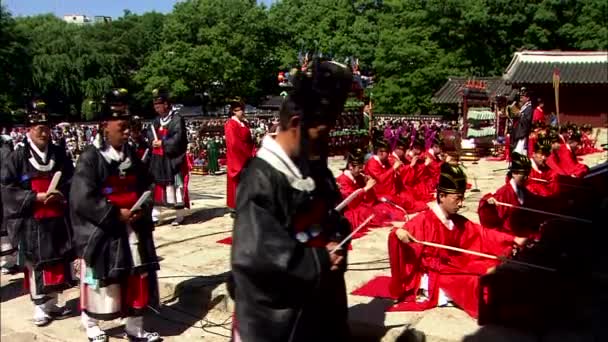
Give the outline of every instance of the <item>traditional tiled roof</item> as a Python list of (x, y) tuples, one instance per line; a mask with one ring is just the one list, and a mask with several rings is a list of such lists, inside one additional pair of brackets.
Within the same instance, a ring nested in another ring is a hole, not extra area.
[(608, 51), (569, 52), (537, 51), (522, 51), (515, 54), (503, 77), (507, 82), (514, 85), (533, 84), (553, 84), (553, 74), (556, 67), (559, 71), (561, 84), (608, 84)]
[[(463, 100), (462, 89), (467, 81), (474, 78), (469, 77), (450, 77), (446, 83), (435, 93), (432, 99), (432, 102), (440, 104), (455, 104), (462, 103)], [(484, 81), (487, 85), (488, 94), (491, 98), (498, 95), (510, 96), (513, 92), (512, 87), (506, 84), (504, 79), (500, 77), (476, 77), (474, 80)]]

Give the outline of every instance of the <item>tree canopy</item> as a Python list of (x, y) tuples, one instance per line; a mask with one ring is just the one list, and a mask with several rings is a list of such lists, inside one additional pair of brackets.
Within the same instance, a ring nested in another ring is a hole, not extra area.
[(167, 87), (179, 98), (198, 98), (207, 93), (212, 104), (221, 105), (229, 97), (239, 96), (255, 104), (265, 95), (280, 93), (276, 79), (277, 72), (297, 66), (299, 53), (317, 51), (342, 61), (350, 57), (359, 58), (361, 69), (374, 74), (373, 102), (377, 111), (409, 114), (434, 112), (431, 96), (445, 81), (448, 76), (492, 76), (502, 74), (514, 52), (522, 49), (543, 50), (608, 50), (608, 1), (598, 0), (281, 0), (268, 7), (253, 0), (185, 0), (177, 3), (171, 13), (163, 14), (153, 12), (137, 15), (125, 10), (124, 15), (111, 22), (86, 25), (69, 24), (50, 14), (16, 18), (0, 7), (0, 111), (6, 112), (22, 107), (31, 96), (39, 96), (46, 100), (54, 111), (77, 118), (89, 115), (102, 95), (113, 86), (130, 89), (135, 110), (144, 113), (150, 109), (150, 91), (157, 87)]

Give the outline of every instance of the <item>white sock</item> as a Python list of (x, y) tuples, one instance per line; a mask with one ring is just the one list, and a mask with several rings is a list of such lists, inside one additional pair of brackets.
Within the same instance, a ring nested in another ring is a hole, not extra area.
[(34, 306), (34, 312), (33, 316), (34, 320), (42, 320), (42, 319), (50, 317), (47, 313), (45, 309), (46, 303), (43, 304), (35, 305)]
[(99, 322), (95, 319), (90, 317), (83, 311), (81, 315), (81, 322), (86, 331), (87, 337), (89, 338), (93, 338), (103, 333), (103, 331), (99, 328), (98, 323)]
[(449, 303), (451, 300), (443, 290), (444, 289), (439, 288), (438, 306), (443, 306), (449, 304)]
[(165, 187), (166, 199), (167, 203), (170, 204), (174, 204), (176, 203), (175, 192), (175, 187), (172, 185), (168, 185)]
[(183, 188), (181, 187), (177, 187), (175, 191), (176, 203), (177, 204), (182, 204), (183, 202)]
[(155, 206), (152, 211), (152, 219), (154, 222), (159, 221), (160, 217), (160, 212)]
[(144, 329), (143, 328), (143, 316), (137, 316), (135, 317), (127, 317), (125, 321), (125, 330), (127, 334), (132, 336), (139, 337), (139, 338), (144, 337), (145, 333)]

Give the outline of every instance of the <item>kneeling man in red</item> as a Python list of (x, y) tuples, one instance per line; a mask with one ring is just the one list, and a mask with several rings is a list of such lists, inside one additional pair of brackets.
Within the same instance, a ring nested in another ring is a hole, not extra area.
[(457, 247), (478, 252), (505, 256), (511, 253), (514, 243), (524, 244), (525, 238), (515, 238), (511, 235), (483, 227), (456, 213), (462, 208), (467, 180), (462, 168), (445, 163), (441, 166), (439, 182), (437, 188), (437, 202), (400, 228), (394, 230), (390, 233), (388, 242), (391, 271), (392, 276), (389, 287), (390, 295), (399, 302), (389, 311), (420, 311), (453, 303), (473, 317), (477, 317), (479, 300), (478, 289), (480, 276), (486, 273), (497, 265), (496, 261), (434, 247), (425, 246), (413, 241), (425, 241)]

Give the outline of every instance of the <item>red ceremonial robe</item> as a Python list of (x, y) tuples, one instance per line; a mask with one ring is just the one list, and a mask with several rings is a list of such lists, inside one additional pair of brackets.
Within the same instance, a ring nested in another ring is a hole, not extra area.
[(603, 150), (595, 148), (595, 143), (597, 139), (592, 139), (590, 135), (586, 133), (582, 133), (581, 142), (582, 146), (577, 149), (576, 154), (576, 155), (580, 156), (593, 153), (600, 152)]
[(423, 210), (427, 207), (425, 202), (416, 201), (412, 195), (406, 191), (399, 192), (397, 185), (399, 181), (399, 173), (390, 165), (389, 161), (381, 162), (376, 155), (369, 159), (365, 166), (365, 173), (369, 176), (376, 180), (377, 183), (374, 188), (374, 192), (378, 198), (385, 197), (403, 208), (410, 213), (417, 212)]
[[(394, 298), (405, 301), (399, 305), (402, 309), (417, 311), (429, 309), (437, 306), (439, 294), (441, 288), (451, 300), (473, 317), (477, 317), (479, 300), (478, 283), (479, 276), (485, 274), (489, 268), (497, 265), (497, 261), (477, 257), (470, 255), (413, 243), (403, 243), (396, 237), (395, 229), (389, 234), (388, 243), (389, 255), (391, 270), (390, 293)], [(460, 215), (453, 215), (448, 219), (437, 204), (433, 203), (430, 208), (405, 224), (404, 228), (415, 238), (422, 241), (438, 243), (494, 255), (508, 255), (513, 244), (513, 236), (493, 230), (486, 229)], [(420, 303), (415, 300), (420, 288), (421, 278), (423, 274), (428, 274), (428, 299)]]
[(571, 176), (578, 178), (582, 177), (588, 172), (588, 168), (586, 165), (579, 162), (575, 154), (567, 143), (562, 143), (557, 151), (553, 151), (547, 160), (547, 165), (556, 172), (562, 175)]
[(488, 228), (493, 228), (506, 233), (522, 237), (531, 237), (537, 229), (540, 223), (540, 216), (531, 212), (505, 206), (488, 204), (487, 200), (493, 196), (497, 201), (518, 206), (535, 208), (539, 203), (538, 198), (524, 188), (520, 188), (521, 200), (518, 197), (515, 190), (514, 180), (511, 179), (494, 193), (489, 193), (483, 196), (479, 203), (478, 210), (481, 225)]
[(420, 193), (420, 196), (426, 200), (430, 200), (434, 199), (437, 185), (439, 181), (440, 171), (441, 166), (443, 162), (439, 157), (435, 155), (433, 150), (429, 149), (424, 155), (424, 159), (426, 163), (426, 158), (430, 158), (431, 161), (430, 164), (424, 166), (423, 173), (422, 173), (420, 185), (417, 189)]
[[(538, 196), (545, 197), (556, 196), (559, 190), (557, 179), (557, 174), (550, 168), (546, 164), (541, 167), (537, 165), (533, 159), (530, 159), (532, 165), (532, 169), (527, 182), (526, 186), (527, 190), (534, 194)], [(533, 178), (544, 180), (545, 182), (533, 179)]]
[(236, 205), (236, 191), (240, 173), (245, 164), (250, 158), (254, 156), (254, 145), (250, 130), (246, 122), (243, 122), (233, 116), (232, 118), (228, 119), (225, 125), (226, 152), (227, 166), (227, 206), (234, 209)]
[[(373, 227), (378, 227), (386, 225), (393, 221), (404, 221), (404, 213), (390, 204), (378, 202), (373, 191), (371, 190), (356, 197), (347, 207), (344, 211), (344, 215), (351, 224), (352, 229), (356, 228), (371, 215), (375, 213), (375, 217), (370, 222), (368, 226)], [(347, 170), (335, 179), (343, 199), (346, 198), (359, 189), (365, 188), (365, 180), (363, 174), (355, 177)]]

